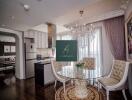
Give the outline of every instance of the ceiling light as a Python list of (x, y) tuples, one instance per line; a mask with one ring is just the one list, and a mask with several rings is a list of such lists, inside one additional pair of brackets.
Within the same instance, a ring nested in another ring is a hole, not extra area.
[(16, 2), (18, 2), (20, 6), (22, 6), (23, 7), (25, 11), (29, 11), (30, 10), (30, 6), (27, 4), (22, 2), (22, 0), (16, 0)]
[(81, 22), (84, 12), (85, 11), (81, 10), (79, 12), (80, 16), (80, 20), (77, 21), (73, 23), (66, 25), (64, 26), (67, 28), (72, 32), (70, 33), (74, 33), (78, 34), (87, 32), (88, 33), (92, 33), (92, 32), (94, 29), (94, 25), (92, 24), (81, 23)]
[(23, 6), (25, 10), (25, 11), (29, 11), (30, 7), (29, 5), (25, 4)]

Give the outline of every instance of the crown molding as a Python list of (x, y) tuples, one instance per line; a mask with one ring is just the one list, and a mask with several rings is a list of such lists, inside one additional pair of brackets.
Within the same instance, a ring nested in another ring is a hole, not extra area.
[(70, 25), (77, 24), (75, 23), (80, 24), (85, 24), (97, 22), (108, 19), (120, 16), (125, 14), (125, 11), (120, 9), (121, 10), (116, 10), (106, 13), (102, 14), (98, 16), (88, 17), (83, 18), (82, 20), (78, 20), (73, 22), (69, 24), (67, 24), (64, 26)]

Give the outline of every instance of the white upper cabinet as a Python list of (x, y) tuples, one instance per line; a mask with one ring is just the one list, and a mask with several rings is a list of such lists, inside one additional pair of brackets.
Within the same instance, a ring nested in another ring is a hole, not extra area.
[(29, 31), (29, 33), (28, 33), (30, 38), (34, 38), (34, 32), (33, 31)]
[(48, 37), (47, 33), (42, 33), (42, 38), (41, 36), (42, 40), (41, 42), (42, 42), (41, 46), (42, 44), (42, 48), (48, 48)]
[(29, 36), (28, 32), (24, 32), (24, 37), (29, 37)]
[(41, 37), (41, 33), (37, 33), (38, 35), (38, 44), (37, 42), (38, 46), (37, 48), (42, 48), (41, 45), (41, 41), (42, 41)]
[(34, 30), (31, 30), (27, 32), (24, 32), (24, 37), (27, 38), (34, 38), (35, 42), (36, 49), (37, 48), (48, 48), (48, 33), (44, 32), (42, 32)]

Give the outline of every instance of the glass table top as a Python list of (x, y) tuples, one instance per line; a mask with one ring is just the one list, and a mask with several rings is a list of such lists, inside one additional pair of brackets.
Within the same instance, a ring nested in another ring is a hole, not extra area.
[(96, 71), (98, 70), (90, 70), (86, 68), (81, 67), (80, 69), (80, 67), (72, 66), (63, 66), (63, 67), (58, 70), (57, 69), (57, 74), (64, 77), (76, 79), (93, 79), (101, 77), (101, 75)]

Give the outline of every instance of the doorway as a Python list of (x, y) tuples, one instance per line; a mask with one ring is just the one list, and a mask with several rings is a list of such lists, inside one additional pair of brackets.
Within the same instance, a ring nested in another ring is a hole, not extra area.
[[(25, 79), (25, 69), (24, 54), (24, 47), (23, 49), (24, 45), (23, 38), (23, 33), (21, 32), (16, 31), (8, 29), (2, 28), (0, 28), (0, 35), (9, 36), (15, 38), (15, 48), (14, 46), (11, 47), (10, 45), (10, 50), (11, 48), (13, 52), (14, 47), (15, 49), (15, 56), (16, 54), (15, 59), (15, 65), (13, 66), (15, 66), (14, 70), (15, 74), (15, 77), (18, 79)], [(7, 47), (4, 48), (8, 49), (9, 47), (8, 45)]]
[(10, 36), (5, 34), (5, 36), (1, 31), (0, 34), (0, 75), (6, 76), (4, 77), (6, 78), (10, 78), (15, 76), (15, 68), (16, 66), (15, 67), (16, 63), (15, 65), (16, 61), (16, 40), (14, 36)]

